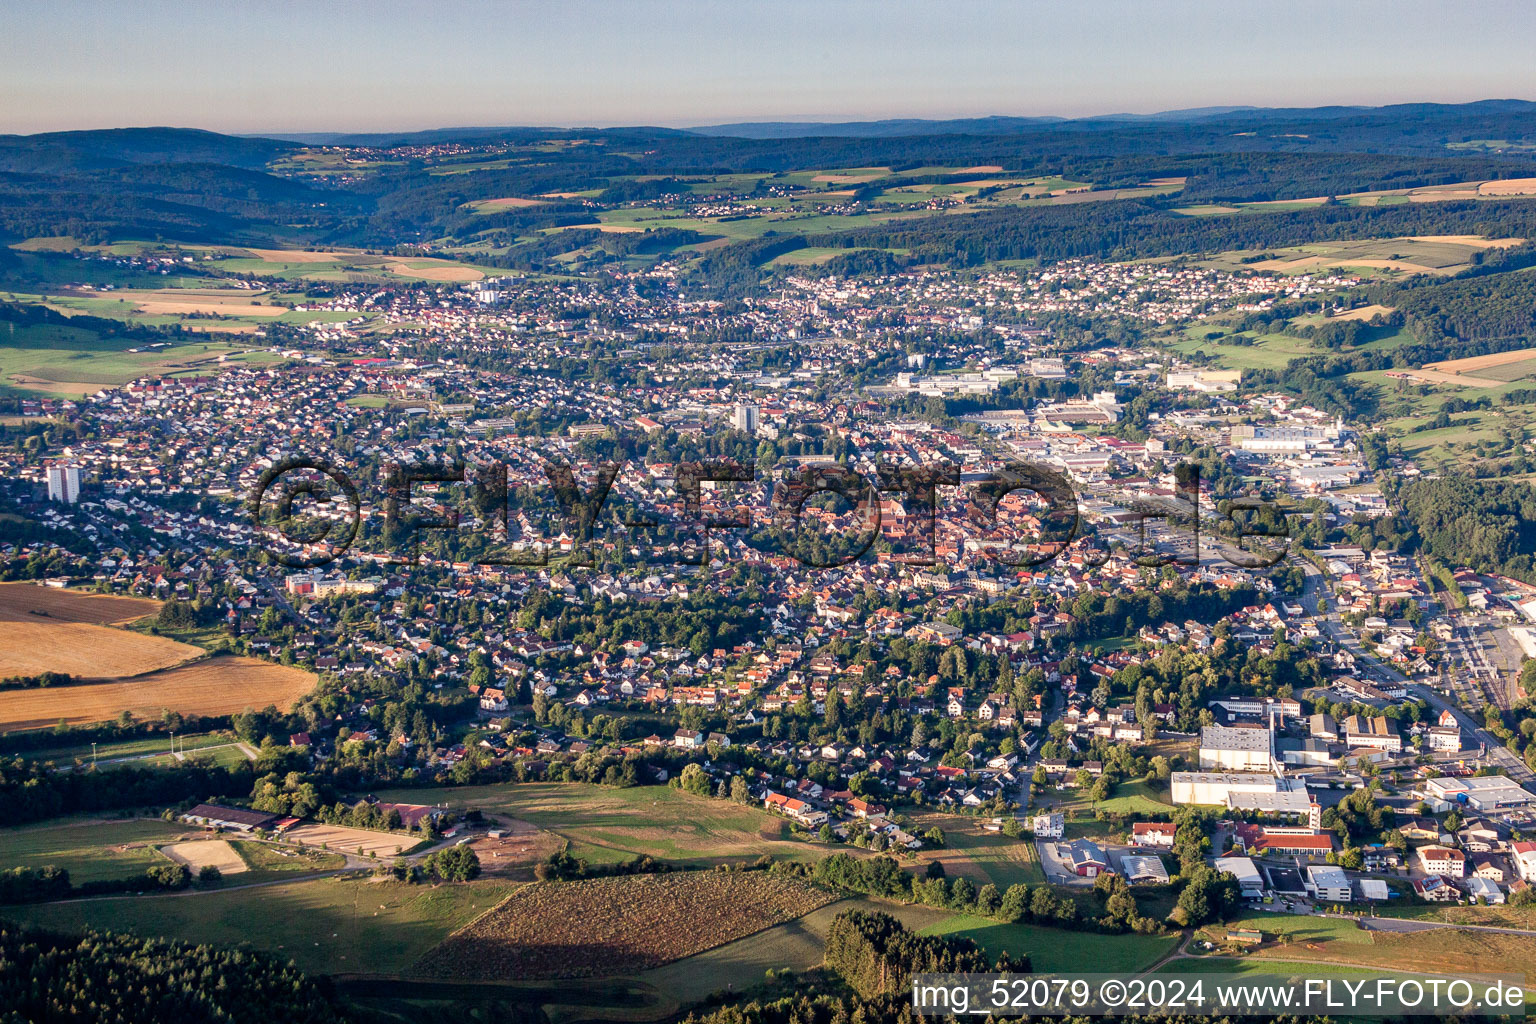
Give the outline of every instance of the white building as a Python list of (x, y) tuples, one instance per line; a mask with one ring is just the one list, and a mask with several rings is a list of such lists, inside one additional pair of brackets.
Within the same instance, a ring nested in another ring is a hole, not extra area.
[(1033, 835), (1039, 839), (1061, 839), (1064, 835), (1064, 815), (1060, 813), (1035, 814), (1032, 823)]
[(1266, 773), (1174, 772), (1171, 781), (1172, 800), (1176, 804), (1197, 804), (1226, 807), (1232, 810), (1245, 810), (1301, 817), (1310, 815), (1313, 804), (1302, 779), (1282, 777)]
[(1458, 805), (1468, 807), (1479, 813), (1491, 813), (1508, 808), (1524, 807), (1536, 803), (1536, 796), (1503, 776), (1474, 777), (1462, 778), (1444, 777), (1425, 780), (1422, 785), (1422, 795), (1436, 813)]
[(1310, 865), (1308, 869), (1308, 888), (1314, 892), (1318, 900), (1332, 902), (1351, 902), (1353, 896), (1351, 884), (1341, 868), (1330, 865)]
[(1270, 772), (1274, 766), (1273, 733), (1269, 728), (1213, 725), (1202, 728), (1199, 752), (1200, 768), (1227, 771)]
[(48, 466), (46, 471), (48, 494), (49, 500), (72, 505), (78, 501), (80, 488), (80, 475), (78, 465), (54, 463)]
[(1415, 854), (1424, 873), (1460, 879), (1464, 874), (1465, 856), (1460, 850), (1434, 845), (1430, 845), (1416, 849)]
[(1506, 899), (1504, 893), (1496, 883), (1488, 879), (1474, 876), (1467, 880), (1467, 890), (1468, 896), (1474, 899), (1481, 898), (1487, 905), (1496, 905), (1505, 903)]
[(1519, 841), (1511, 844), (1510, 848), (1512, 861), (1519, 876), (1522, 880), (1528, 883), (1536, 882), (1536, 842), (1528, 841)]
[(732, 425), (734, 429), (750, 434), (755, 434), (758, 430), (760, 415), (758, 406), (746, 404), (737, 404), (734, 408), (732, 416)]
[(1217, 871), (1230, 873), (1235, 877), (1244, 896), (1263, 894), (1265, 886), (1262, 877), (1252, 859), (1247, 857), (1222, 857), (1214, 860), (1214, 866)]

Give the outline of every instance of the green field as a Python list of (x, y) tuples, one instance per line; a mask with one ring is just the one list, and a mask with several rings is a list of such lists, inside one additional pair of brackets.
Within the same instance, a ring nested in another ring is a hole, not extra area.
[(961, 816), (929, 812), (912, 816), (918, 833), (936, 825), (945, 832), (945, 848), (921, 854), (923, 860), (943, 861), (948, 875), (966, 875), (979, 885), (991, 882), (1001, 890), (1015, 883), (1038, 885), (1046, 881), (1033, 844), (1028, 838), (1015, 839), (1001, 834), (981, 830), (978, 819)]
[[(96, 756), (98, 760), (169, 753), (171, 739), (161, 736), (97, 743)], [(89, 763), (92, 756), (92, 745), (75, 743), (52, 747), (44, 747), (18, 752), (24, 757), (35, 760), (53, 760), (59, 762), (71, 762), (77, 758)], [(223, 745), (233, 742), (233, 734), (218, 732), (198, 734), (177, 734), (176, 749), (191, 752), (201, 748)]]
[(1230, 922), (1216, 929), (1218, 938), (1224, 935), (1227, 929), (1254, 929), (1263, 932), (1267, 940), (1283, 936), (1284, 941), (1301, 943), (1336, 942), (1354, 945), (1372, 945), (1374, 940), (1371, 932), (1358, 928), (1353, 919), (1327, 918), (1305, 915), (1268, 914), (1262, 913)]
[(621, 789), (580, 784), (533, 783), (387, 791), (378, 792), (379, 800), (447, 805), (520, 819), (570, 840), (572, 854), (596, 863), (620, 861), (640, 854), (693, 865), (755, 859), (766, 852), (782, 859), (817, 859), (834, 849), (782, 839), (788, 834), (787, 822), (756, 807), (690, 795), (674, 788), (652, 786)]
[(955, 915), (945, 920), (925, 927), (920, 932), (927, 935), (957, 935), (972, 939), (994, 957), (1005, 951), (1015, 954), (1029, 953), (1034, 971), (1094, 971), (1110, 973), (1125, 973), (1143, 970), (1171, 951), (1178, 941), (1178, 935), (1108, 935), (1042, 927), (1029, 924), (1008, 924), (970, 915)]
[[(1081, 816), (1092, 817), (1096, 809), (1108, 814), (1125, 815), (1166, 814), (1176, 809), (1167, 799), (1167, 789), (1157, 788), (1145, 780), (1121, 783), (1110, 798), (1095, 804), (1089, 799), (1086, 792), (1075, 789), (1062, 790), (1060, 798), (1052, 809), (1065, 813), (1076, 812)], [(1094, 821), (1100, 832), (1091, 834), (1100, 834), (1107, 831), (1107, 825)]]
[(337, 870), (345, 867), (346, 859), (343, 855), (311, 849), (293, 849), (274, 844), (251, 840), (245, 841), (231, 840), (231, 845), (248, 867), (248, 871), (225, 876), (222, 881), (225, 886), (243, 885), (272, 880), (280, 880), (297, 874)]
[[(142, 346), (144, 342), (102, 337), (91, 331), (63, 325), (20, 325), (0, 321), (0, 390), (10, 389), (30, 393), (80, 396), (107, 386), (121, 385), (142, 376), (172, 371), (216, 367), (220, 356), (240, 360), (246, 347), (215, 342), (186, 344), (146, 352), (128, 352), (130, 348)], [(1, 300), (9, 293), (0, 293)]]
[(293, 958), (303, 970), (318, 973), (386, 973), (402, 971), (443, 938), (504, 898), (515, 886), (491, 881), (425, 887), (347, 876), (182, 895), (109, 898), (10, 908), (7, 914), (28, 924), (72, 930), (94, 927), (228, 946), (246, 944)]
[(112, 821), (69, 819), (65, 821), (0, 830), (0, 866), (38, 868), (51, 865), (67, 869), (73, 883), (129, 877), (140, 874), (151, 865), (169, 863), (168, 859), (157, 852), (153, 844), (170, 841), (194, 831), (184, 824), (151, 819)]

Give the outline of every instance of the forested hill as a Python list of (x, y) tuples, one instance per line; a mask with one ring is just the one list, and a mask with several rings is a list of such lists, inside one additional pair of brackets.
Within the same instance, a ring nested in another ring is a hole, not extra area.
[[(422, 133), (294, 139), (243, 138), (183, 129), (147, 128), (0, 137), (0, 243), (53, 234), (94, 242), (124, 238), (237, 244), (478, 247), (506, 253), (507, 267), (522, 266), (549, 234), (591, 225), (595, 213), (647, 200), (639, 191), (710, 189), (725, 175), (791, 176), (820, 182), (831, 169), (857, 169), (849, 203), (880, 204), (879, 191), (893, 183), (951, 185), (956, 172), (1088, 183), (1099, 201), (1077, 207), (980, 205), (964, 216), (925, 217), (872, 226), (880, 217), (846, 217), (816, 226), (817, 243), (917, 250), (963, 266), (985, 253), (1042, 258), (1286, 244), (1315, 229), (1364, 235), (1481, 232), (1477, 225), (1525, 217), (1525, 199), (1367, 206), (1321, 212), (1247, 209), (1242, 217), (1189, 217), (1178, 210), (1191, 204), (1281, 202), (1468, 181), (1536, 177), (1536, 104), (1516, 100), (1455, 105), (1422, 104), (1368, 109), (1196, 111), (1159, 116), (1071, 120), (1001, 118), (939, 123), (909, 121), (816, 127), (829, 134), (750, 138), (662, 129), (447, 129)], [(750, 257), (755, 238), (725, 230), (727, 261)], [(764, 237), (799, 233), (791, 220)], [(1153, 181), (1182, 182), (1160, 190), (1140, 188)], [(1070, 246), (1044, 239), (1070, 231)], [(487, 211), (476, 203), (516, 201)]]

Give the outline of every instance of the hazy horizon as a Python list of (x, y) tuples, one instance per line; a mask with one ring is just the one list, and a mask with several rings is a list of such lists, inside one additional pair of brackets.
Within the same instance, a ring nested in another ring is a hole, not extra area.
[(1218, 106), (1298, 107), (1432, 102), (1455, 103), (1528, 93), (1536, 24), (1525, 4), (1499, 0), (1468, 10), (1443, 0), (1338, 4), (1313, 0), (1232, 5), (1205, 0), (1179, 0), (1155, 6), (1107, 0), (1064, 8), (963, 1), (940, 9), (906, 0), (724, 5), (667, 0), (484, 3), (461, 0), (427, 11), (399, 0), (314, 6), (283, 0), (251, 9), (201, 0), (123, 5), (86, 0), (63, 4), (15, 0), (0, 53), (0, 132), (19, 133), (164, 124), (239, 134), (401, 132), (453, 126), (686, 127), (753, 121), (860, 121), (1011, 116), (1086, 117)]

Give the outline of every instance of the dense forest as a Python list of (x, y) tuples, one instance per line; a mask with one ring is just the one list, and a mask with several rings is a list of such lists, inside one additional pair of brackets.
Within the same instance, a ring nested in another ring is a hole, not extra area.
[(0, 921), (0, 1019), (8, 1024), (35, 1021), (89, 1021), (93, 1024), (140, 1024), (147, 1021), (222, 1024), (285, 1022), (292, 1024), (327, 1024), (345, 1019), (326, 986), (300, 973), (294, 966), (264, 954), (106, 933), (72, 936), (22, 928)]
[(1415, 531), (1417, 542), (1426, 553), (1448, 566), (1473, 568), (1477, 572), (1498, 573), (1536, 584), (1536, 488), (1520, 481), (1476, 480), (1459, 477), (1414, 482), (1400, 489), (1403, 512)]

